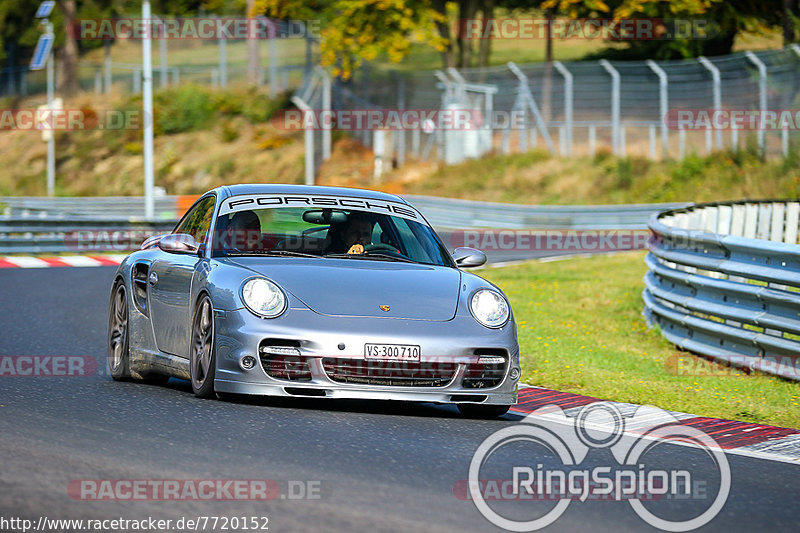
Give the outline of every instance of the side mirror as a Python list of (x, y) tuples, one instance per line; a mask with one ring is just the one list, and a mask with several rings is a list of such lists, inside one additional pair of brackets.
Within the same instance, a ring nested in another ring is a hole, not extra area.
[(458, 267), (467, 268), (477, 267), (486, 264), (487, 258), (485, 254), (481, 251), (473, 248), (465, 247), (459, 247), (454, 250), (452, 256)]
[(140, 247), (141, 250), (144, 250), (156, 247), (161, 239), (167, 235), (162, 234), (160, 235), (155, 235), (151, 236), (144, 240)]
[(169, 234), (161, 237), (158, 243), (158, 247), (163, 251), (170, 253), (190, 255), (197, 255), (199, 250), (199, 245), (196, 241), (193, 236), (186, 234)]

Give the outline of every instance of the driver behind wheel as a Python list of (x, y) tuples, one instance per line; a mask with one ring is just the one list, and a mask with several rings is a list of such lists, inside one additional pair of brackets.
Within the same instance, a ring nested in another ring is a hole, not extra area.
[(363, 254), (365, 250), (363, 247), (370, 244), (373, 230), (374, 222), (371, 218), (361, 213), (353, 212), (348, 217), (347, 221), (342, 224), (335, 226), (331, 226), (328, 237), (330, 243), (327, 252), (332, 253)]
[(262, 234), (260, 220), (256, 213), (249, 210), (235, 212), (228, 222), (223, 237), (226, 247), (231, 251), (247, 251), (256, 249), (260, 247)]

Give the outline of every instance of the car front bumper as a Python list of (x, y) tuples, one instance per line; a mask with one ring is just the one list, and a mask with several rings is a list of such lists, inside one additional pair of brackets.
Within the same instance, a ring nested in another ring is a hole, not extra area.
[[(513, 320), (500, 329), (489, 329), (479, 325), (471, 316), (457, 316), (451, 320), (442, 322), (388, 318), (342, 317), (322, 315), (310, 310), (293, 308), (277, 319), (262, 319), (243, 309), (231, 311), (215, 310), (217, 365), (215, 379), (215, 391), (241, 394), (391, 400), (450, 403), (514, 404), (517, 400), (517, 378), (511, 378), (512, 373), (519, 375), (519, 352)], [(332, 359), (360, 364), (365, 362), (364, 347), (365, 343), (420, 345), (420, 364), (436, 368), (438, 364), (453, 369), (452, 377), (440, 386), (413, 386), (335, 382), (324, 368), (323, 360)], [(307, 361), (308, 379), (301, 381), (278, 379), (267, 374), (261, 363), (259, 348), (265, 339), (277, 339), (297, 343), (297, 350), (302, 360)], [(481, 352), (487, 350), (503, 350), (507, 355), (504, 374), (497, 385), (483, 388), (465, 386), (464, 381), (478, 362)], [(252, 369), (245, 369), (239, 362), (248, 354), (258, 361)]]

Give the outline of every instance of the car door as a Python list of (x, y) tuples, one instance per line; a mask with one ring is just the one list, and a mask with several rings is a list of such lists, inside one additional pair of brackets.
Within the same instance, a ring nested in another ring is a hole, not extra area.
[[(195, 255), (175, 254), (162, 251), (151, 266), (148, 279), (148, 289), (150, 297), (150, 309), (155, 338), (159, 351), (183, 357), (189, 357), (192, 304), (191, 299), (193, 279), (199, 263), (205, 259)], [(173, 232), (192, 235), (201, 246), (205, 243), (212, 219), (216, 198), (212, 195), (200, 199), (186, 214)]]

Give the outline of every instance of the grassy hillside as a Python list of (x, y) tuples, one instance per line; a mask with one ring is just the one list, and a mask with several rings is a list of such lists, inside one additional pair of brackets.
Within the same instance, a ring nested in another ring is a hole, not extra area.
[[(527, 204), (602, 204), (791, 197), (800, 197), (800, 156), (796, 147), (788, 158), (772, 157), (764, 162), (752, 148), (708, 155), (691, 155), (683, 161), (651, 161), (641, 157), (617, 158), (604, 151), (595, 156), (553, 157), (542, 151), (504, 155), (497, 154), (451, 166), (413, 160), (383, 176), (380, 181), (373, 180), (373, 153), (347, 136), (334, 132), (333, 156), (319, 169), (318, 184), (375, 188), (395, 193), (420, 194)], [(256, 182), (303, 183), (303, 132), (285, 130), (277, 112), (289, 105), (287, 94), (273, 100), (255, 89), (235, 88), (218, 92), (196, 84), (155, 92), (155, 182), (169, 194), (196, 194), (222, 184)], [(57, 195), (139, 195), (143, 188), (142, 129), (94, 129), (57, 132)], [(0, 131), (0, 152), (5, 166), (0, 176), (0, 195), (45, 195), (46, 145), (35, 131)], [(82, 109), (87, 116), (142, 109), (139, 95), (95, 96), (86, 95), (65, 103), (67, 109)], [(38, 99), (0, 102), (2, 108), (31, 108), (43, 103)]]

